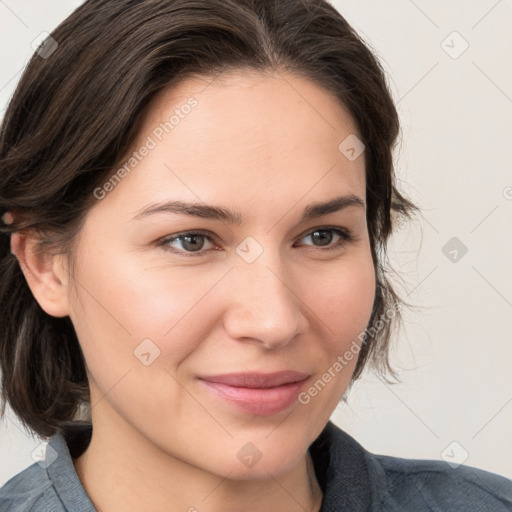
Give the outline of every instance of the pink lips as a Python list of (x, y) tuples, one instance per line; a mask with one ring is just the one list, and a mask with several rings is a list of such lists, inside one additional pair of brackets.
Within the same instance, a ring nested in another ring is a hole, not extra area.
[(293, 371), (282, 371), (270, 374), (254, 373), (241, 373), (200, 377), (201, 381), (205, 383), (209, 390), (213, 391), (216, 395), (233, 404), (246, 413), (262, 415), (269, 415), (276, 414), (290, 407), (297, 398), (300, 389), (310, 375)]

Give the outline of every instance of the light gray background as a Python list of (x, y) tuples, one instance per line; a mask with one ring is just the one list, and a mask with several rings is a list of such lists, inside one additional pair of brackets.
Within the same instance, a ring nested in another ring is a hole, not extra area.
[[(331, 419), (374, 453), (414, 458), (444, 459), (454, 464), (460, 462), (512, 477), (512, 339), (510, 328), (512, 317), (512, 179), (511, 153), (512, 133), (511, 0), (349, 0), (332, 2), (375, 50), (390, 76), (391, 85), (403, 126), (402, 142), (397, 157), (397, 171), (402, 189), (423, 209), (424, 218), (395, 234), (390, 247), (390, 260), (406, 282), (399, 289), (408, 301), (426, 308), (417, 312), (405, 311), (406, 324), (393, 343), (393, 362), (402, 369), (403, 384), (389, 385), (367, 374), (349, 394), (349, 405), (339, 404)], [(81, 2), (71, 1), (0, 0), (0, 112), (4, 109), (33, 50), (30, 43), (42, 32), (50, 32)], [(0, 485), (33, 462), (32, 452), (41, 441), (23, 432), (10, 410), (0, 427)], [(453, 262), (442, 249), (453, 236), (469, 250)]]

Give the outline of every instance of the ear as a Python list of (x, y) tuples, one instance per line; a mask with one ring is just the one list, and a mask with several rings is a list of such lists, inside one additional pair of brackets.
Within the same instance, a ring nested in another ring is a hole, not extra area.
[(64, 317), (69, 315), (68, 282), (68, 276), (62, 255), (51, 255), (44, 251), (38, 250), (37, 242), (39, 238), (32, 232), (12, 233), (11, 238), (11, 252), (16, 256), (34, 297), (45, 312), (53, 317)]

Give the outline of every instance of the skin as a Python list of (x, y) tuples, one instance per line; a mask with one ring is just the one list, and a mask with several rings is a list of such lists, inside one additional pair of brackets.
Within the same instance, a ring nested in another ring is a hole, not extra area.
[[(295, 402), (291, 407), (270, 417), (245, 413), (213, 395), (197, 376), (245, 371), (272, 372), (289, 368), (312, 375), (303, 390), (315, 383), (368, 325), (376, 289), (364, 206), (354, 206), (301, 223), (299, 219), (306, 205), (352, 192), (366, 202), (364, 154), (351, 162), (337, 148), (349, 134), (359, 134), (353, 120), (338, 100), (312, 82), (288, 72), (269, 75), (231, 71), (207, 86), (206, 78), (191, 78), (154, 98), (134, 149), (139, 148), (154, 129), (193, 95), (199, 104), (112, 190), (91, 208), (75, 245), (76, 271), (71, 275), (64, 256), (37, 254), (32, 235), (12, 235), (12, 248), (19, 260), (35, 298), (50, 316), (71, 316), (88, 368), (94, 430), (90, 446), (73, 464), (93, 504), (101, 511), (291, 511), (319, 510), (322, 495), (317, 480), (308, 478), (308, 448), (322, 431), (349, 384), (357, 359), (353, 359), (306, 405)], [(138, 211), (150, 204), (171, 199), (220, 205), (242, 214), (242, 224), (232, 226), (224, 221), (160, 213), (132, 220)], [(216, 237), (211, 241), (200, 237), (196, 242), (200, 255), (179, 239), (166, 244), (182, 254), (173, 254), (156, 245), (159, 239), (200, 229)], [(332, 232), (328, 251), (311, 232), (326, 226), (349, 230), (356, 239), (336, 247), (340, 237)], [(148, 337), (161, 352), (149, 366), (143, 365), (133, 352)], [(250, 236), (264, 251), (250, 264), (235, 250)], [(263, 454), (251, 468), (241, 463), (236, 453), (249, 441)]]

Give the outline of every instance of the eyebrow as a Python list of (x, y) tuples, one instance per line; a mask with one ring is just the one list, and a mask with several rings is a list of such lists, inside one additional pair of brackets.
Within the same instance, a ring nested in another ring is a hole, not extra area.
[[(224, 207), (199, 203), (187, 203), (179, 201), (168, 201), (168, 202), (150, 205), (138, 212), (132, 220), (140, 219), (156, 213), (160, 213), (181, 214), (206, 219), (220, 220), (235, 225), (240, 225), (243, 219), (241, 214), (230, 210)], [(307, 221), (318, 217), (342, 210), (352, 206), (366, 208), (365, 202), (359, 197), (353, 194), (336, 197), (326, 202), (322, 202), (312, 203), (306, 206), (302, 215), (301, 222)]]

